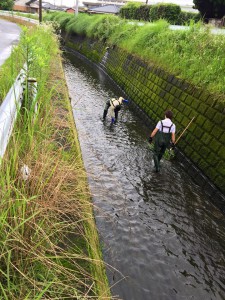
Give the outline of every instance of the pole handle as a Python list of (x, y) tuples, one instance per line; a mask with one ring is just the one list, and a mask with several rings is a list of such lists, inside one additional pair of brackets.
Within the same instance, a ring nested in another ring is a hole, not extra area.
[(191, 121), (190, 121), (186, 127), (175, 142), (174, 144), (177, 144), (180, 139), (189, 127), (195, 118), (195, 116), (194, 116)]

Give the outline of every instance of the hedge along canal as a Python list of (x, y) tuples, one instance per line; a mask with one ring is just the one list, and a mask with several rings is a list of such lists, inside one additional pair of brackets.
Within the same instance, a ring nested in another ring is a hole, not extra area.
[[(215, 300), (223, 299), (225, 290), (224, 278), (225, 270), (224, 254), (225, 238), (224, 232), (225, 222), (223, 214), (212, 205), (208, 196), (199, 186), (195, 185), (190, 177), (176, 161), (169, 162), (164, 160), (161, 174), (153, 174), (152, 154), (146, 141), (146, 137), (150, 130), (144, 119), (137, 116), (137, 112), (132, 105), (124, 106), (120, 114), (118, 123), (112, 127), (108, 119), (104, 124), (101, 120), (105, 100), (110, 98), (121, 96), (121, 89), (110, 81), (106, 75), (94, 65), (78, 57), (80, 53), (67, 54), (65, 65), (65, 72), (68, 86), (84, 162), (88, 175), (95, 210), (96, 220), (103, 247), (103, 255), (108, 267), (107, 272), (113, 296), (117, 295), (122, 299), (128, 300), (151, 299), (165, 300), (170, 299), (211, 299)], [(80, 44), (76, 47), (85, 50), (96, 49), (91, 53), (97, 56), (101, 50), (97, 51), (97, 44)]]

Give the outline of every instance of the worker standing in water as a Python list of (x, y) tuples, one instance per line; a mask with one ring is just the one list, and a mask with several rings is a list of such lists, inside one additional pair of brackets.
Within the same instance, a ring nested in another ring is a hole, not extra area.
[(165, 113), (165, 119), (158, 122), (155, 128), (152, 132), (149, 138), (150, 145), (153, 141), (153, 137), (155, 137), (154, 149), (153, 160), (154, 158), (155, 171), (158, 172), (160, 171), (160, 161), (164, 154), (167, 148), (171, 145), (171, 148), (174, 149), (175, 143), (175, 134), (176, 128), (175, 124), (172, 123), (172, 119), (173, 115), (172, 111), (168, 110)]
[(108, 112), (109, 107), (110, 109), (110, 114), (112, 123), (115, 123), (117, 121), (118, 117), (118, 113), (121, 109), (122, 104), (123, 102), (128, 103), (128, 100), (124, 99), (123, 97), (119, 97), (119, 99), (112, 98), (111, 100), (107, 100), (104, 109), (103, 116), (103, 120), (105, 120)]

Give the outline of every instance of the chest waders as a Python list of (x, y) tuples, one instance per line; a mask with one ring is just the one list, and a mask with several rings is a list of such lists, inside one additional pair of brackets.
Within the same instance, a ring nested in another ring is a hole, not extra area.
[[(109, 107), (112, 106), (114, 107), (115, 118), (117, 121), (118, 115), (119, 110), (120, 112), (121, 106), (121, 105), (117, 99), (113, 99), (115, 100), (108, 100), (105, 105), (103, 115), (103, 117), (104, 121), (106, 117), (108, 112)], [(117, 102), (115, 105), (114, 102), (117, 101)]]
[(110, 106), (110, 100), (108, 100), (105, 105), (103, 115), (103, 120), (105, 120), (106, 116), (107, 116), (108, 110)]
[[(118, 112), (120, 111), (121, 107), (121, 105), (118, 100), (114, 100), (114, 102), (112, 99), (110, 104), (114, 107), (115, 119), (116, 121), (118, 118)], [(114, 104), (115, 102), (116, 101), (119, 103)]]
[[(173, 125), (173, 122), (171, 126), (164, 126), (161, 120), (162, 131), (159, 131), (156, 133), (154, 147), (154, 152), (153, 156), (156, 172), (159, 172), (160, 170), (160, 161), (162, 157), (170, 143), (171, 139), (171, 132), (170, 132)], [(168, 128), (169, 130), (169, 132), (167, 133), (163, 132), (163, 128)]]

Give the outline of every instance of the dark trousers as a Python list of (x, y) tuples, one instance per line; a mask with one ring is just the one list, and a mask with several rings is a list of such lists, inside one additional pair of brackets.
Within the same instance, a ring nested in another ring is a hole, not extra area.
[[(105, 105), (103, 115), (103, 119), (105, 119), (107, 115), (109, 107), (110, 107), (110, 100), (108, 100)], [(119, 119), (118, 118), (118, 112), (119, 112), (121, 108), (120, 104), (118, 107), (117, 105), (114, 109), (115, 116), (115, 120)]]
[(105, 119), (107, 115), (109, 107), (110, 107), (110, 100), (108, 100), (105, 105), (103, 115), (103, 119)]
[(171, 140), (171, 133), (167, 133), (161, 132), (158, 131), (155, 137), (154, 151), (153, 156), (156, 172), (159, 172), (160, 170), (160, 161), (169, 145)]

